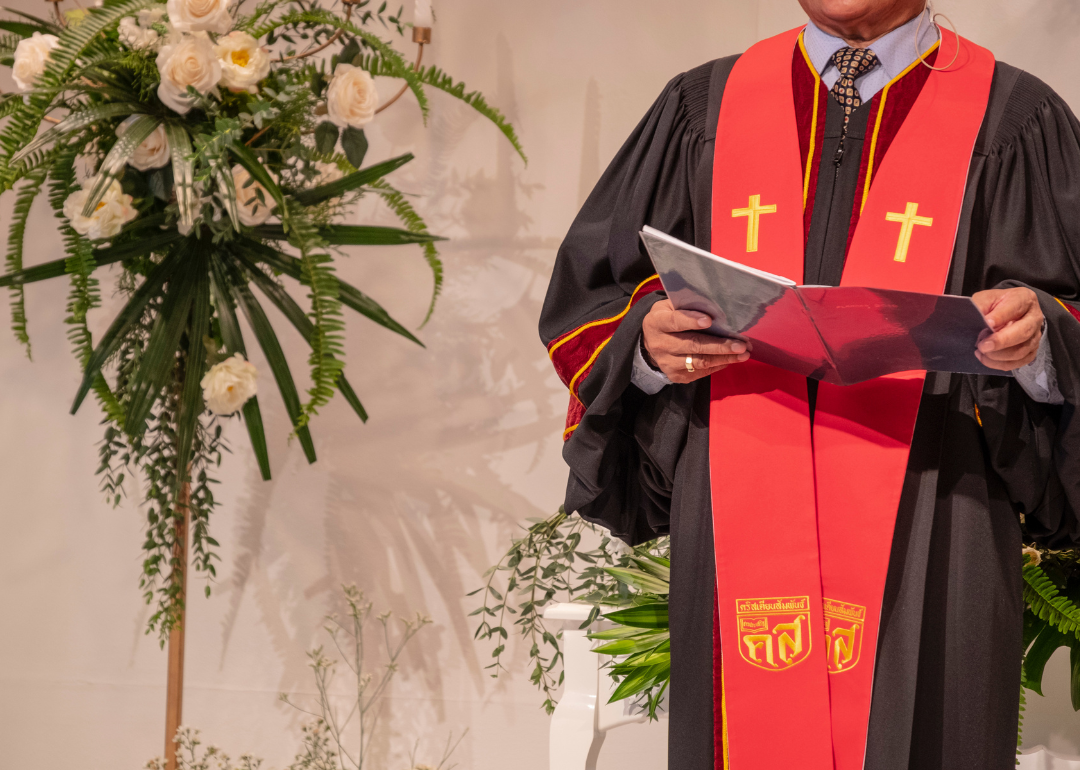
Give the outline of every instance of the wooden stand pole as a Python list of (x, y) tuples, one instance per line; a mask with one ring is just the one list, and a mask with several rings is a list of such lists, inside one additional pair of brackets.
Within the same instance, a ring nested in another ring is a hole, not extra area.
[(177, 747), (174, 740), (182, 721), (182, 710), (184, 671), (184, 653), (186, 622), (186, 589), (188, 566), (187, 541), (190, 522), (190, 483), (186, 482), (181, 485), (178, 501), (178, 507), (184, 516), (177, 521), (174, 554), (179, 574), (180, 594), (180, 609), (176, 624), (171, 629), (168, 642), (168, 666), (165, 741), (166, 770), (177, 770)]

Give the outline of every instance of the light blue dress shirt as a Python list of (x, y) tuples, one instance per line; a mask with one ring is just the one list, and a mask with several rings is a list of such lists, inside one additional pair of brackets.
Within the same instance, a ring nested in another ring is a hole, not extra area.
[[(868, 47), (878, 56), (879, 65), (855, 80), (855, 85), (863, 102), (869, 101), (874, 95), (900, 74), (922, 54), (926, 53), (939, 39), (939, 29), (930, 19), (927, 11), (884, 35)], [(1032, 363), (1013, 371), (1014, 377), (1032, 399), (1041, 403), (1062, 404), (1064, 400), (1057, 386), (1056, 377), (1044, 324), (1044, 332), (1036, 358)], [(831, 88), (839, 78), (839, 73), (832, 60), (833, 54), (847, 46), (846, 42), (823, 31), (808, 21), (803, 38), (807, 54), (826, 87)], [(667, 376), (649, 366), (642, 356), (639, 343), (636, 351), (631, 380), (634, 385), (649, 395), (654, 394), (672, 382)]]
[[(938, 29), (925, 12), (876, 40), (869, 48), (877, 55), (879, 65), (855, 80), (855, 85), (863, 102), (869, 101), (874, 95), (911, 65), (919, 54), (925, 54), (939, 39)], [(848, 46), (846, 42), (819, 29), (812, 22), (808, 22), (803, 37), (803, 42), (810, 60), (827, 88), (831, 89), (840, 75), (831, 58), (837, 51)], [(918, 34), (918, 52), (916, 48), (916, 34)]]

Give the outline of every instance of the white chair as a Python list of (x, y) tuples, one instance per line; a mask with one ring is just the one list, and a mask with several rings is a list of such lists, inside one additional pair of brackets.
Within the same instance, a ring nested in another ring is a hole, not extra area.
[(601, 627), (602, 621), (595, 622), (585, 629), (578, 628), (589, 616), (591, 605), (576, 603), (559, 603), (548, 606), (543, 613), (546, 621), (562, 621), (562, 648), (564, 659), (564, 690), (552, 717), (549, 738), (549, 770), (595, 770), (597, 759), (607, 731), (623, 725), (648, 721), (646, 714), (632, 712), (630, 699), (611, 704), (607, 703), (615, 686), (602, 667), (610, 658), (592, 652), (592, 648), (600, 643), (587, 639), (586, 634)]
[(1053, 753), (1041, 745), (1022, 751), (1018, 758), (1018, 770), (1080, 770), (1080, 757), (1070, 757)]

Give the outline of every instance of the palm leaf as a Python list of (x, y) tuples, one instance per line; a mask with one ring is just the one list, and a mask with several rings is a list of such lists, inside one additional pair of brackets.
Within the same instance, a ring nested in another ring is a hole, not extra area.
[(160, 294), (162, 287), (183, 259), (178, 255), (165, 258), (135, 292), (114, 320), (95, 348), (86, 365), (82, 382), (78, 390), (71, 409), (72, 414), (76, 413), (101, 368), (112, 355), (120, 344), (124, 335), (141, 316), (149, 301)]
[(324, 201), (339, 197), (354, 190), (373, 183), (414, 159), (410, 152), (379, 164), (362, 169), (332, 182), (309, 189), (296, 191), (290, 194), (296, 200), (306, 206), (311, 206)]
[(237, 276), (227, 275), (233, 297), (243, 312), (256, 336), (278, 385), (287, 413), (293, 425), (309, 463), (316, 462), (315, 449), (307, 426), (300, 424), (302, 411), (298, 392), (286, 359), (273, 328), (261, 307), (250, 291), (245, 282)]
[[(228, 355), (239, 353), (248, 358), (243, 338), (235, 311), (234, 301), (220, 264), (216, 258), (211, 258), (211, 282), (217, 316), (224, 344)], [(245, 403), (242, 413), (263, 480), (270, 480), (271, 474), (267, 445), (261, 412), (256, 395)]]
[(200, 417), (205, 408), (203, 398), (201, 383), (206, 366), (206, 351), (203, 341), (208, 334), (211, 309), (208, 255), (203, 249), (195, 249), (192, 258), (194, 262), (195, 282), (188, 332), (188, 346), (185, 361), (183, 388), (181, 396), (177, 430), (177, 485), (188, 479), (188, 468), (192, 457), (194, 440)]
[(668, 595), (670, 588), (669, 583), (639, 570), (620, 568), (605, 568), (606, 572), (619, 581), (644, 592), (662, 595)]
[(620, 639), (598, 647), (594, 649), (595, 653), (610, 655), (626, 655), (654, 649), (662, 642), (667, 641), (670, 637), (668, 632), (648, 631), (638, 636)]
[(34, 25), (51, 34), (57, 35), (62, 32), (62, 28), (53, 21), (36, 16), (14, 8), (7, 7), (3, 7), (2, 10), (20, 17), (33, 23)]
[[(339, 225), (320, 228), (318, 232), (320, 237), (330, 245), (402, 245), (433, 242), (446, 239), (425, 233), (417, 233), (398, 228), (379, 226), (351, 225)], [(281, 225), (262, 225), (254, 228), (254, 236), (268, 240), (286, 240), (289, 236)]]
[(174, 183), (179, 214), (178, 230), (183, 233), (189, 233), (194, 225), (197, 204), (193, 181), (194, 172), (191, 157), (191, 142), (187, 130), (179, 122), (169, 121), (165, 123), (166, 135), (169, 143)]
[[(307, 315), (292, 298), (287, 291), (263, 272), (254, 261), (244, 254), (241, 247), (234, 254), (247, 270), (254, 283), (259, 287), (261, 291), (293, 325), (306, 341), (311, 344), (315, 329)], [(348, 402), (363, 422), (367, 421), (368, 415), (342, 371), (337, 379), (337, 385)]]
[(136, 150), (153, 132), (161, 124), (159, 119), (146, 115), (139, 115), (117, 139), (103, 161), (87, 195), (82, 214), (86, 217), (91, 216), (114, 180), (116, 180), (126, 166), (127, 162)]
[(53, 34), (54, 27), (46, 27), (40, 24), (13, 21), (4, 19), (0, 19), (0, 29), (17, 35), (24, 38), (32, 36), (34, 32), (39, 32), (45, 34)]
[(90, 106), (71, 113), (58, 123), (39, 135), (12, 156), (11, 164), (18, 163), (35, 151), (55, 140), (100, 121), (117, 117), (124, 117), (142, 112), (145, 108), (137, 103), (122, 102)]
[[(94, 251), (94, 269), (136, 256), (152, 253), (175, 243), (184, 237), (175, 231), (157, 231), (141, 238)], [(0, 276), (0, 287), (22, 285), (58, 277), (65, 275), (66, 257), (37, 265)]]
[(253, 152), (243, 145), (238, 143), (229, 144), (229, 149), (244, 169), (248, 171), (249, 175), (273, 197), (279, 208), (279, 213), (284, 219), (287, 215), (283, 193), (277, 183)]
[(613, 703), (636, 695), (669, 679), (670, 675), (670, 662), (640, 668), (625, 678), (614, 691), (608, 702)]
[(668, 604), (664, 602), (657, 602), (632, 607), (604, 614), (606, 619), (624, 626), (649, 629), (668, 628)]
[[(338, 278), (339, 298), (343, 304), (382, 326), (424, 347), (423, 343), (392, 317), (379, 304), (359, 290)], [(302, 268), (299, 259), (275, 250), (255, 241), (246, 240), (238, 243), (250, 250), (252, 257), (264, 263), (273, 270), (286, 275), (298, 281), (302, 280)]]
[(180, 265), (169, 281), (161, 306), (157, 313), (142, 357), (128, 384), (129, 399), (125, 428), (129, 436), (136, 437), (143, 435), (150, 412), (175, 369), (179, 344), (187, 325), (197, 286), (197, 274), (196, 265), (190, 249), (184, 249), (179, 256)]

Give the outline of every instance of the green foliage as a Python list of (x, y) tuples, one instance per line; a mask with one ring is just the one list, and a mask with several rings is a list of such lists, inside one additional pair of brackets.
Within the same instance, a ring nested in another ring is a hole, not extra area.
[[(554, 516), (533, 523), (523, 537), (514, 539), (510, 548), (485, 574), (486, 584), (468, 595), (483, 595), (483, 603), (469, 615), (481, 617), (474, 638), (495, 643), (491, 654), (493, 661), (487, 668), (495, 678), (506, 669), (503, 660), (511, 630), (529, 646), (530, 681), (544, 694), (543, 708), (550, 714), (557, 704), (553, 693), (562, 682), (562, 655), (558, 635), (549, 630), (543, 619), (544, 608), (557, 601), (592, 603), (593, 609), (582, 627), (588, 626), (599, 617), (603, 607), (629, 607), (650, 602), (640, 601), (628, 585), (615, 578), (611, 571), (632, 569), (650, 552), (648, 547), (626, 552), (601, 529), (561, 509)], [(660, 613), (647, 609), (627, 616), (641, 622), (652, 611), (650, 623), (659, 623)], [(591, 548), (582, 545), (585, 537), (598, 542)], [(666, 547), (666, 539), (653, 544), (654, 550)], [(634, 627), (633, 633), (648, 633)]]
[[(428, 234), (426, 224), (403, 194), (381, 178), (369, 183), (371, 188), (378, 194), (398, 218), (409, 232), (420, 234)], [(433, 274), (433, 288), (431, 300), (421, 328), (427, 324), (433, 314), (436, 302), (443, 286), (443, 266), (434, 242), (423, 243), (424, 256)]]
[[(8, 247), (5, 259), (5, 265), (8, 273), (15, 273), (23, 270), (23, 252), (26, 224), (33, 202), (41, 190), (47, 174), (42, 167), (31, 172), (17, 194), (12, 214), (12, 220), (8, 233)], [(16, 338), (26, 348), (27, 356), (31, 356), (31, 348), (27, 328), (27, 320), (25, 310), (25, 296), (22, 283), (10, 285), (10, 302), (12, 318), (12, 328)]]
[[(496, 125), (513, 146), (523, 160), (527, 163), (527, 157), (513, 127), (501, 112), (487, 103), (480, 91), (467, 91), (464, 82), (455, 82), (452, 77), (437, 67), (433, 65), (421, 68), (417, 75), (418, 84), (429, 86), (445, 92), (465, 103)], [(376, 56), (365, 58), (363, 66), (371, 71), (372, 75), (396, 76), (396, 63), (390, 62)]]
[[(1, 285), (11, 292), (12, 328), (29, 353), (24, 285), (66, 275), (71, 284), (64, 322), (83, 376), (73, 400), (72, 413), (94, 392), (105, 417), (99, 471), (103, 493), (116, 506), (126, 496), (125, 485), (137, 474), (147, 517), (141, 589), (153, 609), (149, 626), (164, 637), (181, 617), (183, 602), (178, 527), (190, 518), (190, 567), (213, 580), (216, 543), (208, 531), (215, 505), (211, 475), (225, 449), (221, 439), (224, 417), (209, 413), (200, 382), (209, 369), (228, 356), (247, 353), (239, 312), (263, 353), (308, 462), (317, 459), (309, 423), (339, 390), (361, 421), (369, 416), (344, 372), (345, 306), (417, 344), (419, 340), (374, 300), (336, 276), (333, 256), (344, 246), (420, 244), (436, 278), (432, 306), (443, 279), (433, 236), (414, 208), (383, 178), (413, 158), (408, 154), (358, 169), (368, 152), (363, 130), (338, 128), (323, 120), (326, 88), (337, 62), (377, 55), (385, 71), (408, 82), (426, 111), (421, 75), (368, 25), (405, 34), (400, 14), (362, 0), (342, 9), (344, 19), (312, 2), (265, 0), (235, 24), (272, 46), (283, 40), (290, 53), (275, 57), (270, 72), (253, 93), (219, 88), (205, 95), (189, 88), (193, 108), (180, 115), (158, 99), (160, 78), (154, 50), (129, 51), (120, 41), (117, 24), (159, 0), (105, 0), (103, 5), (68, 15), (64, 26), (9, 9), (14, 18), (0, 19), (0, 64), (9, 64), (20, 39), (39, 30), (60, 38), (29, 94), (0, 95), (0, 193), (16, 188)], [(29, 211), (43, 189), (58, 220), (64, 255), (25, 266), (23, 257)], [(278, 309), (310, 345), (311, 386), (303, 399), (261, 297)], [(381, 196), (405, 226), (337, 225), (347, 206), (373, 192)], [(269, 454), (258, 397), (252, 397), (239, 409), (263, 478), (271, 477)], [(98, 339), (91, 336), (91, 315), (101, 306), (100, 268), (108, 264), (123, 302)], [(137, 149), (163, 126), (169, 153), (166, 167), (136, 168)], [(65, 215), (65, 204), (80, 187), (86, 191), (81, 210)], [(328, 63), (306, 57), (323, 44), (337, 44)], [(306, 308), (293, 299), (285, 280), (307, 288)], [(325, 184), (328, 162), (338, 166), (344, 177)], [(249, 172), (241, 190), (233, 177), (234, 163)]]

